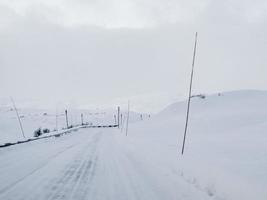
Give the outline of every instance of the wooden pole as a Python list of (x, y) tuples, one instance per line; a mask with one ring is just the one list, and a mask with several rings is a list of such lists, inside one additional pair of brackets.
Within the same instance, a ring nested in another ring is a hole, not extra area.
[(83, 112), (81, 115), (81, 125), (84, 125), (83, 116)]
[(126, 129), (126, 137), (128, 134), (128, 129), (129, 117), (130, 107), (130, 103), (128, 100), (128, 109), (127, 116)]
[(58, 131), (58, 109), (56, 107), (56, 131)]
[(22, 124), (20, 118), (19, 114), (14, 101), (12, 97), (10, 97), (11, 100), (13, 104), (13, 106), (15, 110), (19, 123), (21, 131), (23, 138), (25, 138), (25, 136)]
[(120, 126), (120, 107), (118, 107), (118, 116), (117, 114), (118, 119), (116, 120), (118, 120), (117, 125), (118, 123), (118, 129)]
[(187, 111), (186, 116), (186, 120), (184, 134), (182, 150), (182, 156), (184, 152), (186, 138), (188, 123), (189, 117), (190, 105), (191, 101), (191, 97), (193, 81), (194, 69), (195, 59), (197, 44), (197, 33), (196, 31), (195, 37), (194, 50), (193, 55), (192, 68), (190, 82), (189, 93), (188, 98)]
[(66, 121), (67, 129), (69, 128), (68, 119), (68, 112), (69, 111), (65, 110)]

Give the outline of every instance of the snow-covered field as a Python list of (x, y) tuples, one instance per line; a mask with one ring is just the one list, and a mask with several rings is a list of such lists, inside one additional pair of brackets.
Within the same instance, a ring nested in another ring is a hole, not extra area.
[[(48, 128), (51, 132), (57, 130), (61, 130), (66, 127), (66, 123), (65, 110), (62, 109), (57, 111), (56, 110), (46, 109), (29, 108), (29, 106), (26, 108), (18, 108), (20, 119), (23, 125), (24, 133), (26, 138), (32, 138), (35, 130), (39, 128), (43, 129)], [(6, 103), (0, 107), (0, 145), (9, 142), (15, 142), (24, 139), (22, 135), (16, 113), (11, 104)], [(95, 125), (114, 125), (115, 123), (114, 115), (117, 115), (117, 109), (101, 110), (98, 109), (94, 110), (90, 110), (72, 109), (68, 111), (68, 118), (69, 124), (74, 126), (81, 125), (81, 112), (83, 115), (83, 119), (84, 123)], [(140, 121), (140, 113), (131, 112), (131, 122)], [(126, 116), (126, 112), (122, 112), (124, 121)], [(143, 117), (145, 120), (148, 116), (144, 114)], [(116, 124), (117, 122), (117, 116), (116, 118)]]
[[(262, 200), (267, 199), (267, 136), (266, 132), (267, 124), (267, 92), (261, 91), (237, 91), (208, 96), (204, 99), (193, 98), (186, 145), (184, 157), (180, 155), (185, 121), (186, 102), (182, 102), (171, 105), (155, 116), (142, 121), (134, 120), (129, 125), (128, 137), (117, 128), (103, 129), (83, 129), (61, 137), (45, 139), (0, 149), (0, 199), (94, 199), (122, 199), (141, 199), (148, 200), (152, 199), (195, 200), (205, 199), (230, 200), (249, 200), (253, 199)], [(1, 108), (0, 132), (2, 141), (16, 139), (19, 134), (18, 124), (13, 124), (16, 116), (12, 112)], [(26, 117), (22, 118), (29, 127), (40, 126), (40, 119), (49, 118), (49, 114), (44, 116), (40, 114), (36, 122)], [(51, 116), (51, 128), (55, 126), (55, 116)], [(48, 119), (43, 126), (49, 127)], [(30, 110), (27, 115), (36, 115)]]

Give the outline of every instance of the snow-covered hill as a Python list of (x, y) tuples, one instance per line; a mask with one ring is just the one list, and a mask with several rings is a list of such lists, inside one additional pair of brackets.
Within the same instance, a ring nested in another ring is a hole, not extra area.
[(170, 166), (177, 166), (174, 171), (178, 173), (187, 181), (197, 188), (221, 199), (267, 199), (267, 193), (266, 187), (267, 181), (267, 136), (266, 132), (267, 128), (267, 91), (258, 91), (249, 90), (245, 91), (234, 91), (211, 95), (204, 98), (192, 98), (188, 131), (184, 157), (181, 152), (187, 102), (180, 102), (170, 105), (158, 114), (154, 119), (147, 123), (139, 124), (131, 130), (132, 134), (136, 135), (136, 140), (143, 144), (145, 140), (150, 140), (149, 146), (144, 147), (145, 151), (150, 153), (154, 160), (161, 158)]

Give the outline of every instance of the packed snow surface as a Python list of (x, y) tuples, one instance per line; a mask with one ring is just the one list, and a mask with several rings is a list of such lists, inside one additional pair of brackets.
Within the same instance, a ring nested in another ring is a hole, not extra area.
[[(100, 200), (109, 199), (129, 199), (190, 200), (210, 199), (215, 200), (249, 200), (253, 199), (262, 200), (267, 199), (267, 192), (266, 188), (267, 180), (267, 92), (261, 91), (237, 91), (208, 96), (204, 99), (196, 97), (192, 98), (189, 126), (184, 156), (180, 156), (184, 129), (186, 102), (182, 102), (171, 105), (155, 116), (130, 123), (127, 137), (124, 132), (117, 128), (87, 129), (83, 128), (61, 137), (55, 137), (17, 145), (0, 149), (0, 199), (25, 200), (34, 199), (73, 199), (77, 200), (88, 199)], [(8, 125), (9, 118), (3, 118), (5, 120), (1, 122), (0, 133), (4, 130), (5, 139), (8, 139)]]

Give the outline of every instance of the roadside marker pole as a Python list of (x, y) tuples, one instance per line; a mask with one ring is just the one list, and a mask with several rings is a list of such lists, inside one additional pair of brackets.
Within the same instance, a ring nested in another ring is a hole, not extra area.
[(84, 125), (83, 116), (83, 112), (81, 115), (81, 125)]
[(123, 130), (125, 122), (126, 116), (124, 116), (123, 119), (121, 128), (121, 132), (123, 132)]
[(120, 107), (118, 105), (118, 116), (117, 114), (118, 120), (117, 118), (118, 122), (117, 121), (118, 124), (118, 129), (120, 126)]
[(56, 107), (56, 131), (58, 131), (58, 111)]
[(25, 138), (23, 127), (21, 122), (20, 117), (17, 110), (15, 103), (12, 97), (10, 97), (11, 100), (13, 104), (13, 106), (15, 110), (19, 123), (23, 138)]
[(128, 130), (129, 116), (130, 107), (130, 103), (128, 100), (128, 109), (127, 116), (126, 129), (126, 137), (128, 134)]
[(191, 94), (193, 81), (194, 69), (195, 59), (197, 44), (197, 31), (195, 35), (194, 51), (193, 56), (192, 67), (190, 83), (189, 93), (188, 100), (187, 109), (186, 120), (184, 134), (182, 150), (182, 156), (184, 152), (186, 138), (188, 123), (190, 107), (191, 99)]
[(66, 121), (67, 129), (69, 128), (68, 119), (68, 112), (69, 111), (65, 110)]

